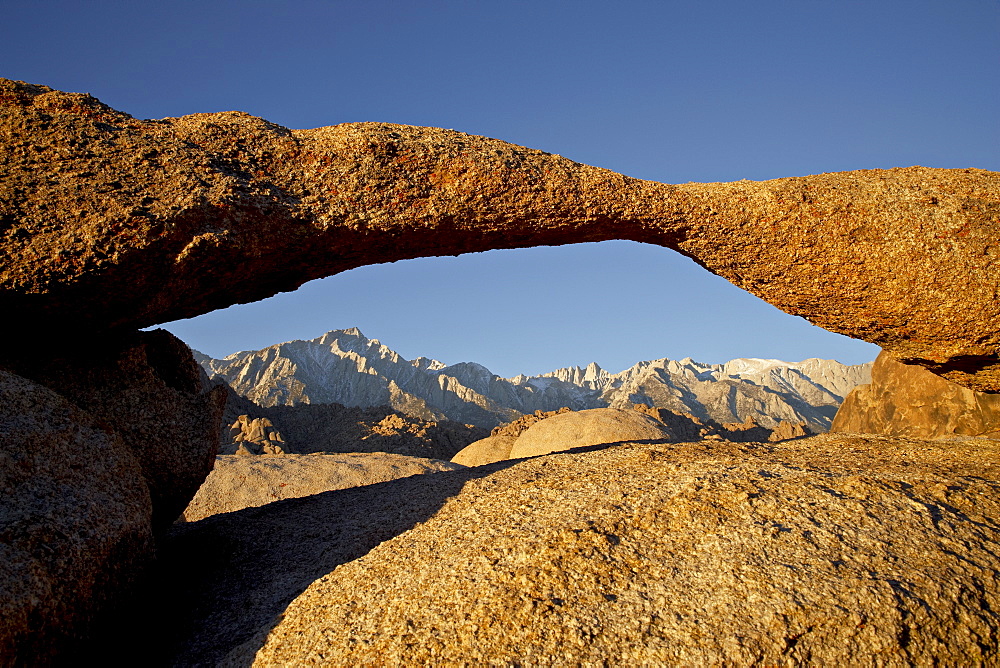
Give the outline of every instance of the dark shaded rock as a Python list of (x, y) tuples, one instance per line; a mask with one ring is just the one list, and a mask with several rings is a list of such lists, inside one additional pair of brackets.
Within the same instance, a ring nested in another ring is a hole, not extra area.
[(706, 422), (689, 413), (678, 413), (669, 409), (659, 408), (642, 404), (633, 404), (633, 409), (651, 416), (666, 425), (677, 441), (697, 441), (718, 433), (720, 427), (711, 421)]
[(82, 345), (48, 349), (49, 359), (40, 353), (2, 362), (21, 374), (52, 389), (97, 419), (106, 429), (114, 431), (131, 448), (140, 464), (152, 500), (154, 528), (162, 528), (173, 522), (185, 508), (213, 466), (218, 447), (218, 436), (226, 393), (224, 388), (210, 383), (184, 343), (166, 331), (157, 330), (109, 337)]
[(835, 332), (877, 343), (897, 359), (922, 365), (970, 389), (1000, 391), (1000, 229), (1000, 174), (981, 170), (905, 169), (855, 171), (759, 182), (670, 185), (637, 180), (540, 151), (448, 130), (376, 123), (347, 124), (311, 130), (290, 130), (242, 113), (229, 112), (141, 122), (90, 97), (3, 79), (0, 83), (0, 164), (5, 165), (0, 190), (0, 310), (22, 314), (28, 339), (75, 326), (95, 331), (154, 325), (294, 289), (306, 281), (362, 265), (425, 256), (625, 238), (669, 247), (783, 310)]
[(115, 603), (153, 556), (150, 497), (138, 459), (116, 433), (51, 390), (0, 369), (0, 489), (3, 495), (0, 504), (0, 651), (0, 666), (42, 666), (52, 664), (61, 653), (74, 649), (86, 635), (96, 615), (109, 604)]
[[(220, 454), (239, 453), (241, 446), (246, 454), (276, 454), (279, 448), (282, 452), (300, 454), (340, 452), (344, 453), (383, 452), (413, 457), (448, 460), (470, 443), (488, 434), (486, 429), (447, 420), (427, 420), (404, 414), (388, 406), (360, 407), (346, 407), (340, 404), (307, 404), (261, 407), (227, 388), (226, 420), (232, 424), (222, 430)], [(270, 440), (268, 433), (281, 441)]]
[(831, 431), (881, 434), (925, 438), (938, 438), (960, 436), (990, 436), (1000, 439), (1000, 395), (975, 392), (938, 376), (922, 368), (899, 363), (888, 354), (882, 353), (876, 360), (872, 373), (872, 383), (856, 387), (846, 398), (835, 417)]

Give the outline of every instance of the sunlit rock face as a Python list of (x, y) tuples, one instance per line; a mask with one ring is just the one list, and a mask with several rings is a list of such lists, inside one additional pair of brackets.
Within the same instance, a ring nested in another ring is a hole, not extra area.
[(835, 417), (831, 431), (867, 433), (923, 438), (953, 438), (961, 436), (979, 436), (1000, 439), (1000, 395), (979, 393), (950, 382), (919, 367), (902, 364), (883, 353), (877, 359), (872, 370), (872, 383), (856, 387), (847, 397)]
[(33, 337), (71, 325), (89, 333), (151, 325), (262, 298), (353, 267), (408, 258), (540, 245), (628, 238), (672, 248), (781, 309), (830, 330), (876, 343), (897, 359), (923, 365), (957, 383), (979, 391), (1000, 391), (1000, 174), (976, 169), (945, 170), (917, 167), (837, 173), (760, 182), (669, 185), (635, 179), (536, 150), (448, 130), (377, 123), (345, 124), (311, 130), (290, 130), (237, 111), (143, 122), (108, 107), (92, 97), (4, 79), (0, 84), (0, 229), (0, 308), (20, 315), (25, 326), (7, 336)]

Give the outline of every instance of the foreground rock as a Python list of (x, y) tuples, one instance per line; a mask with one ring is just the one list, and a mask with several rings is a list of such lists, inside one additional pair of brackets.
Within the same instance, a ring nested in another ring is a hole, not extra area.
[(423, 459), (383, 453), (343, 453), (337, 454), (290, 455), (256, 457), (226, 455), (218, 456), (215, 467), (182, 515), (182, 521), (193, 522), (215, 514), (232, 512), (246, 508), (262, 506), (282, 499), (297, 498), (329, 491), (369, 485), (414, 475), (461, 469), (459, 465), (437, 460)]
[(656, 664), (976, 665), (997, 662), (1000, 561), (994, 547), (1000, 536), (1000, 443), (984, 440), (941, 442), (848, 435), (827, 435), (776, 444), (699, 443), (626, 445), (556, 454), (288, 500), (179, 526), (165, 546), (153, 593), (129, 617), (138, 628), (115, 626), (116, 637), (154, 648), (167, 664), (216, 663), (229, 652), (231, 664), (301, 665), (313, 662), (341, 664), (567, 663)]
[(819, 437), (771, 446), (630, 446), (530, 460), (467, 485), (426, 522), (317, 580), (285, 610), (266, 639), (258, 637), (232, 654), (236, 664), (275, 665), (305, 664), (324, 657), (355, 665), (376, 661), (407, 664), (491, 663), (660, 664), (971, 665), (997, 661), (1000, 560), (995, 551), (1000, 515), (998, 444), (959, 442), (946, 448), (925, 442), (871, 438)]
[(151, 503), (139, 461), (122, 440), (102, 423), (48, 389), (0, 369), (0, 436), (3, 442), (0, 452), (0, 564), (0, 666), (38, 666), (51, 664), (61, 653), (73, 650), (87, 635), (92, 622), (103, 606), (121, 596), (152, 556)]
[(950, 382), (922, 368), (901, 364), (885, 353), (879, 355), (873, 368), (871, 384), (859, 386), (850, 393), (836, 415), (831, 431), (881, 434), (922, 438), (936, 438), (960, 436), (989, 436), (1000, 439), (1000, 394), (978, 393)]
[(169, 526), (185, 508), (212, 468), (218, 447), (218, 435), (226, 394), (225, 388), (210, 383), (183, 342), (164, 330), (109, 337), (78, 348), (59, 348), (49, 352), (50, 358), (30, 356), (0, 361), (0, 367), (7, 364), (19, 373), (52, 389), (96, 418), (103, 428), (118, 435), (132, 451), (138, 461), (153, 504), (153, 522), (156, 529)]
[(998, 245), (1000, 174), (981, 170), (904, 169), (859, 171), (756, 182), (671, 185), (642, 181), (535, 150), (454, 131), (377, 123), (346, 124), (312, 130), (289, 130), (237, 111), (144, 122), (112, 109), (92, 97), (4, 79), (0, 83), (0, 162), (6, 166), (0, 189), (0, 310), (19, 313), (27, 328), (25, 340), (72, 328), (96, 332), (157, 324), (294, 289), (306, 281), (362, 265), (422, 256), (611, 239), (629, 239), (673, 248), (775, 306), (825, 328), (876, 343), (897, 359), (919, 363), (973, 390), (1000, 390), (1000, 253)]

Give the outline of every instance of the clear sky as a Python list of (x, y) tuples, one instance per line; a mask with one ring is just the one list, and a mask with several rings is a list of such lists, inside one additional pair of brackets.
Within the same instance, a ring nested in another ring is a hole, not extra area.
[[(241, 1), (89, 2), (4, 0), (0, 5), (0, 76), (91, 94), (139, 119), (237, 109), (300, 129), (353, 121), (383, 121), (451, 128), (530, 146), (641, 178), (667, 182), (756, 180), (845, 170), (915, 165), (1000, 170), (1000, 3), (995, 0), (903, 0), (561, 1)], [(425, 355), (447, 362), (478, 361), (501, 375), (538, 372), (594, 361), (615, 372), (641, 359), (690, 357), (709, 363), (746, 355), (794, 360), (815, 356), (856, 363), (874, 358), (877, 348), (829, 333), (772, 308), (667, 250), (622, 241), (417, 260), (353, 270), (272, 299), (167, 325), (192, 346), (214, 356), (355, 325), (409, 358)]]

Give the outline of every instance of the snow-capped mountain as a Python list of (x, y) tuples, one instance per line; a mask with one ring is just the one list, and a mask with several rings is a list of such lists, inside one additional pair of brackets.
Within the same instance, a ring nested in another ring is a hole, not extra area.
[(208, 374), (224, 379), (238, 393), (262, 406), (332, 403), (363, 407), (385, 405), (422, 419), (449, 419), (488, 428), (537, 410), (550, 411), (566, 406), (575, 410), (609, 406), (626, 407), (636, 402), (689, 414), (721, 423), (742, 422), (753, 416), (761, 426), (772, 427), (779, 421), (805, 422), (815, 431), (825, 431), (846, 394), (856, 385), (870, 382), (870, 363), (850, 366), (831, 360), (809, 359), (795, 364), (772, 359), (738, 359), (722, 364), (701, 364), (690, 359), (642, 361), (619, 373), (611, 373), (595, 365), (559, 369), (543, 375), (501, 378), (479, 364), (468, 362), (449, 365), (424, 357), (408, 361), (375, 339), (367, 339), (357, 328), (332, 331), (314, 340), (282, 343), (257, 351), (242, 351), (220, 360), (195, 353)]

